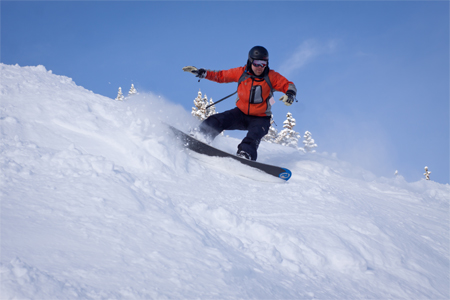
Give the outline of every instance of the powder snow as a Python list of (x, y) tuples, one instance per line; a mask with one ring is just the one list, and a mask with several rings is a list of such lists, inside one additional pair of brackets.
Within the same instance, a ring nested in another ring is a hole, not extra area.
[[(0, 188), (1, 202), (1, 299), (375, 299), (449, 299), (449, 186), (423, 179), (409, 183), (400, 176), (390, 178), (378, 177), (326, 153), (303, 153), (293, 148), (262, 142), (259, 151), (260, 162), (288, 167), (294, 175), (287, 183), (230, 160), (193, 154), (179, 146), (161, 121), (187, 131), (199, 122), (180, 106), (161, 96), (142, 92), (119, 102), (76, 86), (71, 78), (56, 75), (42, 66), (28, 67), (1, 64), (0, 96), (1, 100)], [(219, 135), (212, 145), (234, 154), (239, 139)]]

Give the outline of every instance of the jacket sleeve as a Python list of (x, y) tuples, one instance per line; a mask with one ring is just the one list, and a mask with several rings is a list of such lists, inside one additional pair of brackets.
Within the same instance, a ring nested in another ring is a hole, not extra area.
[(237, 67), (239, 68), (235, 68), (227, 70), (215, 71), (211, 70), (207, 70), (207, 74), (206, 79), (220, 83), (238, 82), (240, 77), (244, 71), (244, 67)]
[(271, 82), (273, 87), (276, 91), (280, 91), (280, 92), (293, 94), (294, 96), (298, 93), (296, 87), (293, 82), (289, 81), (283, 76), (275, 71), (271, 70), (269, 74), (269, 78)]

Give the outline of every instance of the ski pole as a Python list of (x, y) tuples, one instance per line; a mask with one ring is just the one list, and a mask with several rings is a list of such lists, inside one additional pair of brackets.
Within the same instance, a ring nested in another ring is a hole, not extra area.
[(206, 109), (216, 104), (221, 102), (226, 99), (232, 96), (237, 93), (237, 91), (233, 93), (213, 103), (205, 107), (205, 109)]

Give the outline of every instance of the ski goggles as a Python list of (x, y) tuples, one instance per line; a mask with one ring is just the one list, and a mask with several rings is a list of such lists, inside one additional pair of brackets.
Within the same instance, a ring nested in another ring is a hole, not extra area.
[(267, 66), (268, 62), (264, 60), (253, 60), (252, 64), (254, 65), (252, 66), (259, 67), (263, 67), (263, 68)]

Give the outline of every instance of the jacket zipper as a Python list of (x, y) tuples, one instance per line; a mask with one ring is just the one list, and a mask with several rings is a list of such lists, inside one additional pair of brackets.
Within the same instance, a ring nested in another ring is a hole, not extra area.
[(254, 94), (253, 86), (254, 82), (254, 78), (250, 78), (252, 79), (252, 83), (250, 92), (250, 96), (248, 100), (248, 115), (250, 115), (250, 108), (252, 96), (254, 97), (253, 92)]

